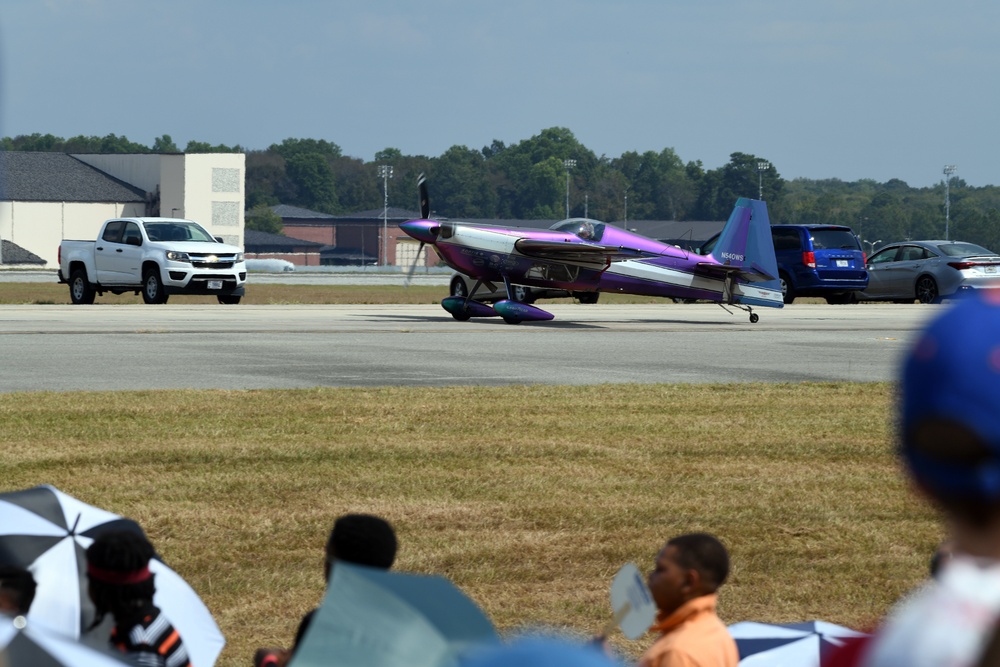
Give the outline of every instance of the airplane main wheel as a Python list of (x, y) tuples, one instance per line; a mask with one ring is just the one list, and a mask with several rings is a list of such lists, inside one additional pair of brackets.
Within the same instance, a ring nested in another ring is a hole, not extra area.
[(453, 318), (459, 321), (467, 321), (472, 317), (468, 313), (464, 312), (459, 314), (457, 313), (452, 313)]
[(759, 320), (759, 315), (755, 313), (751, 313), (749, 317), (750, 322), (753, 323), (757, 323)]
[(460, 277), (456, 276), (451, 281), (450, 292), (451, 296), (467, 297), (468, 295), (465, 283)]
[(520, 318), (514, 317), (503, 316), (503, 320), (508, 324), (517, 324), (521, 323), (522, 320)]

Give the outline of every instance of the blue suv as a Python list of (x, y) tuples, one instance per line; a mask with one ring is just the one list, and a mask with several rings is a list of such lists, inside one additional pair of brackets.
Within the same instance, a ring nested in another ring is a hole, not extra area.
[[(857, 302), (856, 294), (867, 287), (869, 278), (866, 266), (866, 257), (856, 236), (848, 226), (812, 224), (808, 225), (772, 225), (771, 230), (781, 285), (785, 303), (792, 303), (797, 296), (823, 296), (831, 305)], [(717, 234), (700, 247), (699, 254), (706, 255), (710, 253), (718, 238)]]

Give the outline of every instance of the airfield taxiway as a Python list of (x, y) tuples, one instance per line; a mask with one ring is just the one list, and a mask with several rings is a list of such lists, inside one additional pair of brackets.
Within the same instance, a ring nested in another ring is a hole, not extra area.
[(922, 324), (942, 306), (882, 304), (851, 305), (793, 304), (782, 309), (759, 309), (760, 321), (752, 325), (743, 311), (728, 312), (714, 304), (665, 304), (619, 305), (546, 304), (555, 321), (509, 325), (496, 318), (457, 322), (437, 305), (387, 305), (224, 306), (214, 305), (0, 305), (0, 392), (193, 388), (244, 389), (398, 385), (415, 386), (544, 384), (865, 381), (893, 380), (900, 355)]

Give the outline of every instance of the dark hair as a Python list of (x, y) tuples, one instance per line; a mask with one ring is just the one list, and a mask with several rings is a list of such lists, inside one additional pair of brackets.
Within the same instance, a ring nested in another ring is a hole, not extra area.
[(363, 514), (346, 514), (337, 519), (327, 541), (326, 551), (328, 559), (332, 559), (384, 569), (390, 569), (395, 559), (397, 548), (397, 541), (393, 528), (386, 520), (373, 515)]
[[(155, 555), (155, 551), (149, 541), (140, 533), (129, 530), (113, 530), (100, 533), (86, 551), (88, 565), (108, 573), (126, 574), (144, 570)], [(140, 581), (133, 583), (111, 583), (88, 572), (91, 598), (98, 613), (92, 627), (98, 626), (106, 613), (111, 613), (117, 622), (137, 614), (151, 605), (155, 590), (153, 574)]]
[(728, 554), (723, 544), (715, 537), (706, 533), (693, 533), (675, 537), (669, 540), (667, 545), (676, 547), (677, 553), (677, 562), (686, 569), (694, 569), (698, 571), (707, 593), (715, 592), (725, 581), (728, 575), (730, 566)]
[(0, 591), (8, 594), (21, 615), (27, 614), (35, 596), (36, 590), (36, 582), (31, 572), (24, 568), (16, 565), (2, 564), (0, 568)]

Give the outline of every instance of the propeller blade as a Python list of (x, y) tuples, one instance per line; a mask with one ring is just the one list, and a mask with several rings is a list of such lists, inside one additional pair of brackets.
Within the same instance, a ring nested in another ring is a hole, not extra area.
[(430, 211), (429, 199), (425, 176), (422, 172), (418, 177), (418, 186), (419, 198), (420, 214), (422, 219), (429, 219)]
[(413, 262), (410, 267), (404, 280), (404, 287), (408, 287), (410, 283), (420, 257), (420, 255), (423, 250), (425, 244), (424, 242), (420, 242), (418, 249)]

